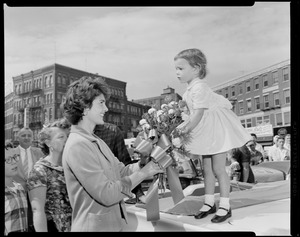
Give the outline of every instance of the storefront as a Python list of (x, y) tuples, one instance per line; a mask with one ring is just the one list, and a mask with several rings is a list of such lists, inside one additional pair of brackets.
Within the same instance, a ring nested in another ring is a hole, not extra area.
[(261, 125), (253, 127), (246, 128), (249, 133), (253, 133), (256, 134), (257, 138), (257, 142), (263, 146), (271, 146), (273, 143), (274, 130), (272, 124), (263, 124), (265, 125)]

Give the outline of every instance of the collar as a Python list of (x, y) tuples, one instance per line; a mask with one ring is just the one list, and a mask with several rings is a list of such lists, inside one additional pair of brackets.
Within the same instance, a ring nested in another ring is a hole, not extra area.
[(72, 125), (71, 128), (70, 133), (76, 133), (84, 137), (90, 141), (93, 142), (97, 142), (97, 138), (99, 138), (94, 134), (90, 134), (89, 132), (82, 128), (77, 125)]
[(31, 148), (31, 146), (30, 146), (26, 149), (25, 149), (19, 145), (19, 149), (24, 152), (27, 150)]
[(56, 165), (47, 160), (46, 160), (43, 158), (42, 158), (36, 163), (39, 164), (44, 165), (46, 167), (57, 170), (61, 172), (63, 171), (63, 167), (58, 165)]
[(189, 84), (188, 83), (187, 90), (189, 90), (195, 85), (201, 83), (207, 83), (207, 80), (205, 79), (201, 79), (197, 77), (198, 78), (194, 78)]

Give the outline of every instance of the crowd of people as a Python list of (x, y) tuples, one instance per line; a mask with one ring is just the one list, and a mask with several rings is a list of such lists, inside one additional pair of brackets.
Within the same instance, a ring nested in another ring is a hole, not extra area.
[(229, 166), (228, 173), (231, 180), (242, 181), (240, 182), (256, 183), (255, 178), (251, 168), (251, 166), (260, 164), (260, 163), (264, 162), (281, 161), (290, 160), (290, 134), (287, 134), (284, 136), (275, 135), (273, 138), (273, 144), (268, 150), (264, 150), (261, 144), (258, 143), (256, 134), (252, 133), (252, 140), (248, 141), (244, 146), (230, 150), (227, 154), (228, 159), (230, 164)]
[[(39, 134), (39, 148), (33, 146), (33, 132), (28, 128), (23, 128), (17, 133), (19, 144), (16, 148), (10, 143), (5, 144), (5, 234), (12, 232), (22, 232), (117, 231), (122, 231), (128, 220), (124, 201), (126, 197), (137, 202), (145, 202), (145, 196), (141, 187), (141, 181), (165, 171), (157, 163), (150, 160), (146, 161), (131, 158), (126, 148), (122, 134), (117, 126), (103, 122), (103, 118), (108, 109), (105, 105), (111, 94), (106, 83), (99, 77), (85, 76), (69, 85), (63, 106), (64, 118), (45, 125)], [(177, 78), (188, 86), (183, 98), (187, 103), (188, 119), (178, 126), (182, 133), (189, 133), (192, 137), (187, 149), (196, 157), (202, 156), (205, 192), (204, 204), (194, 216), (198, 220), (215, 213), (211, 221), (215, 223), (222, 222), (232, 216), (229, 197), (230, 191), (230, 178), (253, 183), (255, 179), (251, 167), (267, 160), (272, 161), (290, 159), (289, 137), (274, 137), (274, 144), (267, 155), (257, 141), (256, 135), (248, 133), (232, 110), (232, 105), (226, 98), (213, 92), (208, 86), (206, 79), (206, 56), (198, 49), (188, 49), (177, 54), (174, 59)], [(217, 178), (220, 189), (220, 203), (216, 206), (214, 193)], [(228, 176), (226, 169), (226, 153), (230, 159), (233, 172)]]

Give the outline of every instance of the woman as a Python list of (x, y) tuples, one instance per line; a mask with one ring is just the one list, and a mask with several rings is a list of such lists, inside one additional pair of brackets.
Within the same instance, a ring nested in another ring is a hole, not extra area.
[(28, 211), (27, 196), (26, 192), (21, 184), (15, 181), (14, 178), (18, 171), (18, 164), (20, 157), (19, 150), (13, 148), (13, 144), (10, 142), (5, 142), (5, 201), (4, 218), (5, 222), (4, 229), (4, 235), (7, 235), (12, 232), (28, 232), (28, 219), (27, 215)]
[(27, 182), (27, 186), (29, 191), (29, 195), (33, 211), (33, 221), (36, 232), (66, 232), (70, 231), (71, 223), (71, 216), (72, 210), (69, 202), (62, 164), (62, 153), (68, 136), (70, 124), (64, 119), (51, 124), (43, 128), (39, 135), (39, 139), (40, 145), (46, 157), (42, 158), (35, 164)]
[(104, 123), (103, 119), (104, 115), (108, 110), (105, 104), (109, 96), (109, 88), (101, 78), (93, 78), (84, 76), (70, 85), (66, 95), (66, 99), (63, 106), (65, 115), (68, 120), (72, 124), (70, 134), (63, 153), (63, 164), (70, 201), (73, 210), (71, 231), (122, 231), (124, 222), (127, 222), (127, 216), (123, 199), (126, 196), (133, 197), (131, 190), (147, 177), (163, 172), (155, 162), (150, 162), (141, 169), (138, 163), (131, 164), (126, 166), (115, 157), (105, 142), (93, 133), (95, 126)]

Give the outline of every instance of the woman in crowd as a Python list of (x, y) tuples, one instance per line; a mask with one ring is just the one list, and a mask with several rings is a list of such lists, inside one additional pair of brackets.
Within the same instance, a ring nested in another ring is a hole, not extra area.
[(39, 134), (39, 139), (40, 145), (46, 157), (42, 158), (36, 162), (27, 182), (29, 193), (29, 195), (33, 211), (33, 219), (34, 227), (37, 232), (65, 232), (70, 231), (71, 223), (71, 215), (72, 211), (68, 197), (62, 164), (62, 153), (68, 136), (70, 124), (64, 119), (45, 126)]
[(66, 99), (63, 105), (65, 117), (72, 123), (70, 134), (63, 153), (63, 165), (65, 173), (67, 188), (72, 208), (72, 222), (71, 231), (122, 231), (124, 222), (127, 222), (127, 215), (123, 198), (126, 196), (133, 197), (131, 190), (148, 177), (164, 171), (158, 167), (160, 166), (152, 161), (141, 169), (138, 163), (130, 164), (126, 166), (115, 157), (105, 142), (93, 133), (94, 129), (97, 124), (103, 124), (104, 115), (108, 110), (105, 103), (108, 98), (110, 93), (107, 84), (100, 78), (93, 78), (84, 76), (70, 85), (66, 95)]
[(19, 150), (13, 148), (13, 144), (7, 141), (5, 144), (5, 208), (4, 213), (5, 211), (4, 217), (5, 221), (4, 230), (4, 235), (7, 235), (12, 232), (28, 232), (28, 215), (27, 217), (28, 212), (27, 195), (25, 190), (22, 185), (14, 180), (14, 178), (18, 171), (18, 164), (20, 157)]

